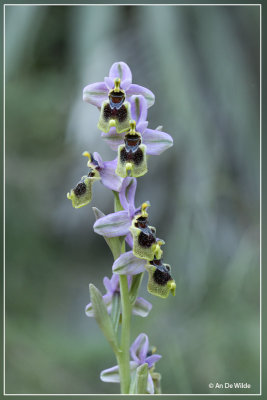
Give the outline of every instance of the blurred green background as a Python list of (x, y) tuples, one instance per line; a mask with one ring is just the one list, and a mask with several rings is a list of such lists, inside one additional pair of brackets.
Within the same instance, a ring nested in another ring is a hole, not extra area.
[[(160, 125), (173, 136), (175, 146), (160, 156), (150, 157), (148, 174), (138, 180), (137, 203), (150, 199), (150, 221), (157, 229), (159, 236), (165, 239), (164, 260), (171, 265), (177, 284), (177, 295), (164, 301), (146, 293), (146, 278), (143, 283), (142, 295), (154, 304), (149, 318), (133, 317), (132, 340), (141, 332), (148, 333), (151, 342), (163, 356), (156, 369), (162, 374), (162, 393), (213, 393), (208, 387), (209, 382), (246, 382), (253, 385), (249, 393), (259, 393), (259, 92), (260, 10), (258, 6), (170, 6), (7, 6), (5, 35), (6, 77), (6, 393), (118, 393), (119, 385), (102, 383), (99, 379), (100, 371), (115, 364), (115, 358), (94, 320), (85, 317), (84, 308), (89, 301), (88, 283), (93, 282), (103, 292), (102, 278), (111, 275), (112, 257), (102, 237), (93, 233), (94, 217), (90, 206), (75, 211), (65, 196), (86, 170), (86, 160), (80, 155), (84, 150), (97, 151), (108, 161), (116, 156), (103, 142), (97, 129), (98, 110), (82, 101), (82, 89), (87, 84), (103, 80), (113, 62), (124, 61), (132, 68), (133, 82), (150, 88), (156, 94), (156, 104), (148, 111), (149, 127), (153, 129)], [(95, 184), (92, 204), (106, 213), (112, 212), (112, 194), (100, 184)]]

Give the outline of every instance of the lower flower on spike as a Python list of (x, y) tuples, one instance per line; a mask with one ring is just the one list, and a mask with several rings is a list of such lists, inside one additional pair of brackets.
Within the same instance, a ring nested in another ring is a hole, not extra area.
[(98, 128), (104, 132), (108, 132), (111, 127), (116, 127), (116, 131), (119, 133), (127, 131), (129, 128), (129, 122), (131, 117), (130, 112), (130, 103), (125, 101), (125, 91), (120, 88), (120, 79), (117, 77), (114, 81), (114, 89), (110, 90), (109, 95), (109, 100), (107, 100), (102, 103), (99, 121), (98, 124)]
[(130, 171), (130, 176), (135, 177), (139, 177), (144, 175), (147, 171), (146, 146), (142, 144), (141, 137), (140, 133), (135, 131), (135, 121), (131, 120), (130, 123), (130, 131), (125, 135), (124, 140), (125, 144), (118, 147), (118, 162), (116, 172), (119, 176), (124, 177), (128, 177), (128, 171)]
[[(154, 383), (156, 380), (160, 381), (160, 374), (154, 373), (155, 367), (155, 363), (159, 361), (162, 356), (158, 354), (155, 354), (156, 349), (151, 351), (150, 352), (149, 345), (149, 340), (147, 334), (141, 333), (134, 341), (130, 348), (130, 355), (131, 359), (130, 364), (130, 369), (132, 377), (134, 384), (135, 377), (135, 373), (138, 367), (139, 367), (147, 363), (148, 371), (146, 386), (144, 394), (154, 394), (159, 389), (154, 387)], [(112, 382), (116, 383), (120, 382), (119, 366), (116, 365), (101, 372), (100, 379), (104, 382)]]
[(162, 255), (162, 251), (160, 247), (165, 243), (161, 240), (157, 240), (156, 235), (156, 229), (153, 227), (148, 225), (148, 215), (145, 209), (149, 206), (149, 202), (142, 204), (141, 209), (141, 213), (137, 214), (133, 220), (130, 229), (133, 239), (133, 254), (137, 257), (149, 260), (154, 259), (154, 255), (158, 259), (160, 259)]
[(162, 298), (168, 298), (170, 291), (174, 297), (175, 294), (176, 284), (170, 274), (171, 270), (170, 266), (167, 264), (163, 264), (161, 260), (154, 259), (154, 260), (148, 262), (146, 269), (148, 270), (149, 276), (147, 288), (148, 292), (154, 295), (158, 296)]

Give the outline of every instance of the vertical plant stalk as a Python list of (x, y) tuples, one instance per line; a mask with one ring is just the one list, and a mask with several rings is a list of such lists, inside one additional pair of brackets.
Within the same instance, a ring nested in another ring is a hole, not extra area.
[(130, 382), (130, 359), (129, 355), (130, 341), (130, 334), (131, 312), (131, 306), (129, 298), (128, 284), (127, 275), (120, 275), (120, 286), (122, 309), (122, 318), (121, 339), (121, 343), (119, 355), (118, 359), (121, 382), (121, 393), (125, 394), (129, 394)]
[[(120, 275), (120, 284), (121, 302), (122, 310), (121, 339), (120, 350), (117, 358), (118, 360), (121, 388), (121, 394), (127, 394), (129, 393), (131, 377), (130, 374), (130, 357), (129, 353), (130, 343), (130, 333), (131, 317), (132, 307), (130, 302), (128, 286), (128, 282), (127, 275)], [(114, 212), (118, 211), (123, 210), (118, 194), (118, 193), (113, 191), (114, 195)], [(125, 252), (125, 241), (123, 241), (120, 254), (118, 254), (115, 259), (119, 257), (119, 255)]]

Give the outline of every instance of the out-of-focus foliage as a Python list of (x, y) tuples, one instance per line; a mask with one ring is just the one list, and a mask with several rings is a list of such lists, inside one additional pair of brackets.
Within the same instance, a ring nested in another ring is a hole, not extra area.
[[(102, 278), (111, 275), (112, 257), (102, 237), (95, 235), (92, 228), (94, 217), (90, 206), (75, 211), (65, 196), (87, 169), (81, 153), (85, 150), (97, 151), (108, 161), (116, 156), (103, 142), (97, 129), (98, 110), (82, 101), (82, 89), (86, 84), (103, 80), (114, 61), (126, 61), (132, 70), (134, 82), (150, 88), (156, 94), (156, 103), (149, 111), (149, 126), (153, 129), (162, 124), (174, 139), (174, 147), (159, 157), (150, 157), (148, 174), (138, 180), (137, 203), (150, 199), (150, 223), (157, 227), (158, 235), (165, 240), (164, 261), (172, 265), (172, 272), (177, 284), (176, 296), (163, 301), (146, 293), (145, 282), (141, 294), (154, 304), (148, 319), (134, 317), (132, 340), (141, 332), (147, 333), (151, 342), (163, 356), (156, 369), (162, 374), (163, 393), (208, 393), (208, 382), (249, 382), (252, 386), (250, 393), (259, 392), (259, 47), (259, 7), (143, 6), (6, 6), (6, 17), (6, 326), (6, 393), (118, 393), (119, 386), (105, 384), (98, 379), (100, 371), (117, 363), (94, 320), (85, 317), (84, 308), (89, 301), (88, 283), (92, 282), (103, 291)], [(112, 211), (112, 195), (101, 184), (95, 184), (92, 204), (107, 213)]]

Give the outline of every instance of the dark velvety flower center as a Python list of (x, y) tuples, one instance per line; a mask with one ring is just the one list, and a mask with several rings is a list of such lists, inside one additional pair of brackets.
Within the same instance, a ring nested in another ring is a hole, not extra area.
[(171, 276), (167, 270), (163, 266), (164, 270), (164, 271), (161, 270), (157, 268), (154, 273), (153, 276), (155, 282), (160, 285), (165, 285), (168, 281), (172, 279)]
[(134, 165), (138, 165), (143, 161), (144, 157), (143, 152), (139, 147), (141, 143), (141, 139), (139, 135), (127, 134), (129, 135), (125, 135), (125, 140), (124, 138), (125, 143), (125, 147), (121, 150), (120, 154), (120, 158), (121, 162), (126, 162), (133, 161)]
[(75, 195), (78, 197), (82, 196), (86, 191), (86, 186), (84, 182), (79, 182), (75, 188), (73, 190)]
[(111, 119), (116, 119), (120, 122), (122, 122), (126, 120), (127, 116), (127, 110), (125, 106), (121, 104), (119, 108), (113, 108), (108, 104), (107, 103), (104, 107), (103, 114), (105, 121), (107, 121)]
[(148, 227), (144, 228), (141, 228), (141, 231), (138, 238), (138, 242), (140, 246), (150, 248), (153, 243), (156, 243), (156, 235), (151, 231), (152, 230)]
[(160, 285), (164, 285), (170, 280), (172, 280), (172, 278), (169, 272), (170, 271), (170, 267), (167, 265), (165, 265), (163, 264), (161, 259), (158, 259), (154, 258), (154, 260), (150, 261), (150, 264), (156, 267), (156, 269), (153, 275), (153, 277), (156, 283)]
[(109, 95), (109, 102), (111, 109), (115, 109), (113, 108), (119, 109), (122, 105), (125, 100), (125, 93), (122, 91), (117, 92), (113, 91), (111, 91)]
[(150, 247), (154, 242), (155, 244), (156, 240), (155, 230), (148, 227), (148, 218), (146, 217), (141, 216), (137, 218), (135, 223), (135, 227), (139, 228), (141, 231), (138, 238), (138, 242), (140, 246), (145, 247)]

